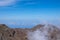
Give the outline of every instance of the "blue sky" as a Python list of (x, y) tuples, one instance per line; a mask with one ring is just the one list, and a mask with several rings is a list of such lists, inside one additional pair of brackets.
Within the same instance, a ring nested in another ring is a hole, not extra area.
[(49, 23), (53, 23), (54, 25), (54, 23), (58, 25), (59, 24), (60, 26), (60, 0), (0, 0), (0, 23), (4, 23), (10, 25), (16, 25), (20, 27), (22, 24), (26, 26), (34, 26), (32, 25), (36, 24), (34, 25), (47, 22)]

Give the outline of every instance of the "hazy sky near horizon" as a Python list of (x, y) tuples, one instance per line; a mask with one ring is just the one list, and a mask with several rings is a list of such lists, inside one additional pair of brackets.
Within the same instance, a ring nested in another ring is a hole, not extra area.
[[(4, 23), (8, 24), (9, 21), (11, 24), (16, 24), (16, 22), (20, 23), (19, 22), (23, 23), (19, 20), (21, 20), (26, 23), (28, 24), (28, 23), (32, 23), (36, 22), (36, 24), (40, 22), (41, 21), (49, 21), (54, 23), (58, 23), (57, 24), (60, 23), (60, 0), (0, 0), (0, 23)], [(30, 21), (31, 21), (32, 22), (30, 22)], [(60, 25), (60, 24), (59, 24), (59, 25)]]

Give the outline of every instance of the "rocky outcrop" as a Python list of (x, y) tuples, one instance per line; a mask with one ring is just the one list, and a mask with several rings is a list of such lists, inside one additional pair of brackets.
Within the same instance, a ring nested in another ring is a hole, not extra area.
[(10, 28), (4, 24), (0, 24), (0, 40), (28, 40), (27, 33), (27, 32), (32, 31), (32, 32), (38, 29), (42, 28), (44, 30), (48, 30), (49, 36), (49, 40), (60, 40), (60, 30), (54, 26), (49, 25), (47, 25), (52, 27), (48, 27), (44, 29), (44, 26), (46, 25), (38, 25), (33, 28), (29, 29), (25, 29), (17, 28), (14, 29)]
[(26, 34), (27, 36), (27, 30), (25, 29), (18, 29), (20, 28), (16, 29), (18, 28), (14, 29), (9, 28), (4, 24), (0, 24), (0, 40), (27, 40)]

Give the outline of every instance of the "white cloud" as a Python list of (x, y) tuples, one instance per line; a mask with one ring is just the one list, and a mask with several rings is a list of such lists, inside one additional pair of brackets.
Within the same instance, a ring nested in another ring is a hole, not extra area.
[(16, 3), (16, 0), (1, 0), (0, 2), (0, 6), (7, 6), (12, 5)]
[(39, 30), (37, 30), (33, 32), (29, 32), (28, 35), (28, 40), (47, 40), (49, 39), (45, 36), (46, 34), (45, 33)]
[[(9, 6), (14, 4), (18, 2), (25, 1), (33, 1), (31, 0), (0, 0), (0, 6)], [(32, 2), (30, 3), (30, 2), (26, 4), (36, 4)]]
[[(45, 26), (39, 29), (39, 28), (34, 31), (28, 31), (27, 35), (28, 39), (29, 40), (51, 40), (55, 40), (55, 37), (53, 37), (53, 39), (51, 37), (52, 35), (50, 34), (54, 32), (54, 30), (60, 31), (59, 30), (58, 28), (53, 26), (54, 25), (45, 25)], [(60, 40), (58, 35), (60, 34), (56, 35), (55, 35), (57, 39), (58, 40)]]

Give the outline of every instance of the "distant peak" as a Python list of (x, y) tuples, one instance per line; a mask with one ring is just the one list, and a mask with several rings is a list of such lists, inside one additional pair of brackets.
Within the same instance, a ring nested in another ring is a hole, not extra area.
[(9, 27), (4, 24), (0, 24), (0, 30), (7, 30), (8, 28)]

